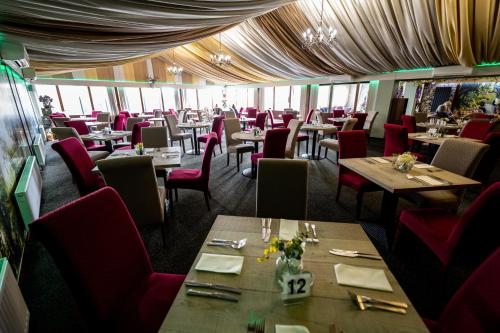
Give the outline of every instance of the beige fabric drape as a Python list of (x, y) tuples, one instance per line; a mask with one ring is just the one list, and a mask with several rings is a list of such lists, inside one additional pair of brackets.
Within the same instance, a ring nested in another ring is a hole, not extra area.
[(468, 66), (479, 64), (482, 62), (492, 62), (500, 60), (500, 2), (497, 0), (435, 0), (441, 38), (446, 54), (453, 62)]

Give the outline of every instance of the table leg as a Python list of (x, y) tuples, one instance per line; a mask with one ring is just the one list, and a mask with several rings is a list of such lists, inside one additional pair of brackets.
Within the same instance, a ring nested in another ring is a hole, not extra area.
[(197, 132), (195, 127), (193, 127), (193, 139), (194, 145), (193, 149), (186, 151), (186, 154), (195, 155), (200, 155), (200, 154), (205, 151), (202, 149), (198, 149), (197, 138)]
[(113, 149), (112, 140), (106, 140), (105, 143), (106, 148), (109, 152), (113, 152)]
[(384, 190), (383, 195), (382, 205), (381, 212), (381, 220), (386, 230), (386, 235), (389, 248), (391, 248), (394, 240), (394, 238), (399, 221), (397, 220), (396, 213), (399, 197), (397, 194)]
[[(242, 174), (247, 177), (251, 178), (252, 176), (251, 168), (247, 168), (243, 170), (242, 169)], [(257, 153), (259, 148), (259, 143), (258, 141), (254, 141), (254, 153)]]
[(316, 155), (315, 151), (316, 149), (317, 133), (318, 133), (317, 131), (313, 131), (312, 145), (311, 149), (312, 149), (311, 153), (305, 152), (307, 153), (300, 155), (304, 158), (312, 160), (317, 159), (315, 155)]

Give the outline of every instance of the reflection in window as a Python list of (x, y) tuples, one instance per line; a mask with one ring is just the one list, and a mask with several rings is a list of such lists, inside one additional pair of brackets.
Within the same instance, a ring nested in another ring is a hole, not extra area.
[(294, 110), (300, 110), (301, 92), (301, 86), (299, 85), (295, 85), (291, 87), (290, 108), (292, 108)]
[(273, 105), (274, 99), (274, 87), (265, 87), (264, 90), (264, 108), (265, 110), (274, 108), (274, 103)]
[(75, 115), (90, 114), (91, 108), (90, 98), (87, 86), (78, 86), (60, 85), (59, 87), (61, 95), (62, 102), (64, 106), (65, 112), (68, 115), (72, 114)]
[(276, 86), (275, 89), (275, 94), (274, 109), (277, 110), (284, 110), (285, 108), (289, 108), (289, 106), (290, 86)]
[(359, 86), (359, 90), (356, 110), (359, 112), (366, 112), (366, 108), (367, 102), (368, 93), (369, 83), (360, 83)]
[(142, 103), (140, 95), (139, 88), (136, 88), (126, 87), (122, 89), (124, 89), (125, 101), (127, 109), (130, 112), (138, 113), (142, 113)]
[[(213, 107), (217, 107), (221, 108), (223, 103), (222, 104), (223, 96), (223, 87), (219, 86), (214, 86), (209, 88), (210, 93), (212, 97), (212, 101)], [(229, 106), (233, 104), (228, 105)]]
[(212, 106), (212, 102), (211, 89), (207, 88), (203, 88), (205, 89), (198, 89), (198, 94), (199, 108), (202, 109), (206, 108), (210, 109), (214, 106)]
[(93, 86), (95, 87), (90, 87), (91, 91), (93, 104), (94, 106), (94, 110), (106, 112), (110, 112), (111, 114), (112, 110), (111, 105), (109, 100), (108, 89), (112, 89), (114, 88), (100, 87)]
[[(57, 93), (56, 86), (54, 85), (44, 85), (38, 84), (36, 85), (37, 99), (39, 96), (43, 96), (47, 95), (53, 99), (52, 106), (54, 107), (51, 112), (60, 112), (62, 111), (61, 107)], [(40, 108), (44, 107), (43, 106), (41, 102), (40, 103)]]
[(331, 85), (320, 85), (318, 90), (318, 94), (317, 107), (318, 109), (325, 108), (327, 109), (324, 111), (328, 111), (329, 107), (330, 91), (330, 86)]
[(248, 88), (247, 91), (248, 100), (247, 98), (247, 104), (246, 106), (250, 107), (254, 107), (255, 105), (254, 94), (255, 96), (255, 88)]
[(177, 91), (175, 88), (162, 87), (161, 89), (163, 96), (164, 103), (165, 109), (172, 109), (176, 110), (177, 109), (176, 104), (176, 98), (175, 98)]
[(152, 112), (156, 109), (163, 110), (163, 108), (161, 98), (161, 89), (159, 88), (141, 88), (142, 96), (144, 103), (144, 110), (147, 112)]
[(185, 108), (198, 109), (198, 104), (196, 92), (196, 89), (185, 89), (185, 101), (184, 106)]

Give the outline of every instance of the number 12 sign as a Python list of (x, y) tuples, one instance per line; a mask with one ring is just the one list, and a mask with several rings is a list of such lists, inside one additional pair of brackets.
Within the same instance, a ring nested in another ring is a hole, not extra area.
[(293, 275), (287, 274), (283, 275), (283, 280), (281, 283), (282, 291), (281, 296), (282, 300), (286, 300), (304, 298), (310, 296), (310, 291), (312, 284), (312, 274), (309, 272), (302, 272), (304, 273)]

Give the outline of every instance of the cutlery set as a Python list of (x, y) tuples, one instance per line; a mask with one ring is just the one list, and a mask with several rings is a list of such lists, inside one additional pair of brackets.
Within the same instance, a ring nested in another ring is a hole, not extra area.
[(209, 246), (215, 246), (230, 247), (234, 249), (239, 249), (243, 248), (246, 244), (247, 240), (246, 238), (239, 240), (233, 240), (217, 239), (215, 238), (206, 244)]
[(271, 230), (272, 218), (262, 218), (262, 238), (266, 243), (269, 241), (271, 233)]
[(208, 291), (188, 288), (187, 293), (188, 295), (205, 297), (218, 299), (225, 300), (233, 302), (238, 302), (239, 298), (235, 295), (230, 294), (219, 291), (224, 291), (235, 294), (240, 295), (242, 291), (238, 288), (223, 285), (193, 281), (186, 281), (185, 284), (188, 287), (196, 287), (216, 290), (218, 291)]
[(360, 252), (358, 251), (352, 250), (332, 249), (328, 252), (334, 255), (340, 256), (351, 257), (367, 258), (368, 259), (381, 260), (382, 258), (381, 256), (373, 254)]
[(363, 311), (369, 309), (374, 309), (383, 310), (396, 313), (406, 314), (407, 312), (408, 305), (403, 302), (384, 300), (356, 294), (349, 290), (348, 293), (350, 297), (359, 309)]
[(308, 236), (310, 233), (310, 227), (312, 230), (313, 234), (313, 238), (308, 237), (306, 238), (306, 242), (313, 243), (319, 243), (319, 239), (317, 237), (315, 224), (311, 224), (311, 225), (307, 222), (304, 223)]

